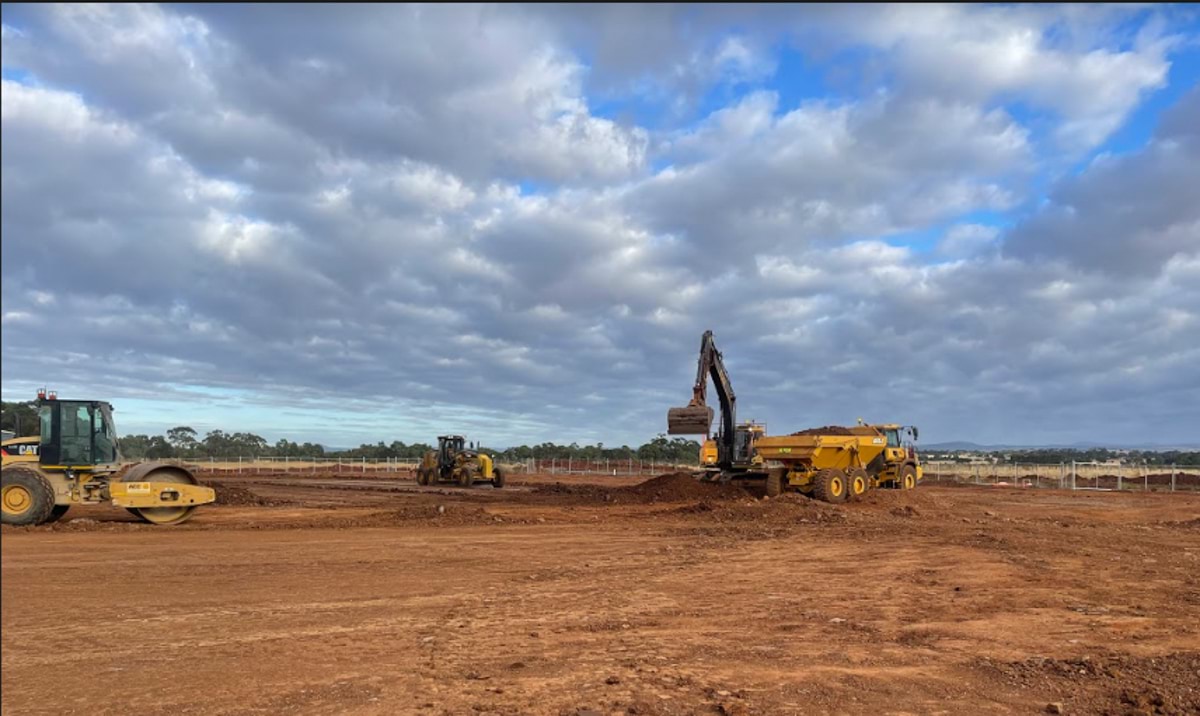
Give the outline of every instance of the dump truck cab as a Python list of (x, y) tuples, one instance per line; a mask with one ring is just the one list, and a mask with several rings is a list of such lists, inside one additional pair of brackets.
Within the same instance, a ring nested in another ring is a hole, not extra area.
[(123, 469), (111, 405), (103, 400), (59, 400), (54, 393), (40, 390), (37, 401), (40, 435), (4, 440), (1, 446), (3, 523), (15, 525), (35, 525), (57, 520), (73, 505), (108, 503), (125, 508), (145, 521), (157, 524), (178, 524), (190, 518), (197, 506), (215, 501), (215, 491), (200, 485), (191, 472), (181, 466), (162, 463), (140, 463), (132, 466), (117, 479), (117, 473)]

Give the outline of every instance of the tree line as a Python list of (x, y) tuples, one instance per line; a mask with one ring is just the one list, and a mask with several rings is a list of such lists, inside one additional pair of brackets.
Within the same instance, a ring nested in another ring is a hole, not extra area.
[[(1128, 464), (1168, 466), (1200, 466), (1200, 451), (1167, 450), (1163, 451), (1139, 450), (1117, 450), (1105, 448), (1074, 449), (1070, 448), (1046, 448), (1009, 451), (994, 451), (978, 453), (999, 463), (1008, 464), (1051, 464), (1068, 463), (1072, 461), (1085, 462), (1106, 462), (1110, 460), (1120, 460)], [(969, 459), (961, 458), (964, 462)]]

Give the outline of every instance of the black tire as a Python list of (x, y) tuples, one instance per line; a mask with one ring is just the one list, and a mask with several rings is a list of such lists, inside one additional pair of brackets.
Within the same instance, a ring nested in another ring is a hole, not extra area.
[(834, 504), (841, 503), (847, 499), (846, 475), (841, 469), (825, 469), (820, 471), (814, 476), (813, 485), (813, 497), (821, 501)]
[(430, 482), (427, 470), (423, 467), (419, 467), (416, 472), (416, 481), (419, 486), (427, 486)]
[(53, 523), (59, 520), (67, 513), (71, 506), (65, 504), (63, 505), (55, 505), (50, 516), (45, 523)]
[(765, 492), (766, 496), (773, 498), (781, 495), (783, 491), (783, 487), (784, 477), (787, 471), (786, 468), (773, 468), (768, 471), (766, 481), (766, 488)]
[(916, 488), (917, 476), (917, 470), (911, 465), (903, 465), (897, 473), (896, 488), (904, 490), (910, 490)]
[(846, 472), (846, 480), (848, 500), (852, 501), (856, 501), (862, 498), (870, 488), (870, 482), (868, 474), (863, 468), (853, 468)]
[(39, 472), (21, 467), (11, 467), (0, 471), (0, 486), (3, 502), (2, 523), (17, 526), (37, 525), (49, 521), (55, 506), (54, 490), (49, 481)]
[(493, 471), (494, 475), (492, 482), (493, 488), (498, 489), (503, 488), (505, 484), (505, 476), (503, 472), (500, 468), (496, 467)]
[(472, 469), (464, 468), (459, 471), (458, 482), (460, 486), (466, 488), (472, 487), (474, 483), (474, 472)]

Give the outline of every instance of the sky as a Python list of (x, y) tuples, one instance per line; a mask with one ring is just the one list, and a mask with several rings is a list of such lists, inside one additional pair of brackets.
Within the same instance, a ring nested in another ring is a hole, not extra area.
[(665, 431), (665, 411), (690, 399), (701, 333), (713, 329), (738, 397), (738, 418), (766, 421), (769, 434), (861, 419), (919, 425), (922, 441), (1196, 443), (1200, 414), (1200, 15), (1193, 6), (784, 6), (4, 5), (2, 13), (2, 392), (5, 400), (31, 399), (41, 385), (67, 396), (111, 400), (122, 433), (161, 432), (178, 424), (341, 445), (426, 440), (451, 431), (498, 446), (547, 441), (638, 445)]

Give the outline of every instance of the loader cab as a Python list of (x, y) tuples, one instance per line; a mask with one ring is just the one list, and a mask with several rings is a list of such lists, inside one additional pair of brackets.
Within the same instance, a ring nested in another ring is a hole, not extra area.
[(39, 463), (44, 466), (58, 466), (77, 467), (113, 464), (119, 462), (119, 452), (111, 405), (102, 401), (83, 401), (59, 400), (51, 394), (49, 398), (39, 395), (38, 406), (40, 427)]

